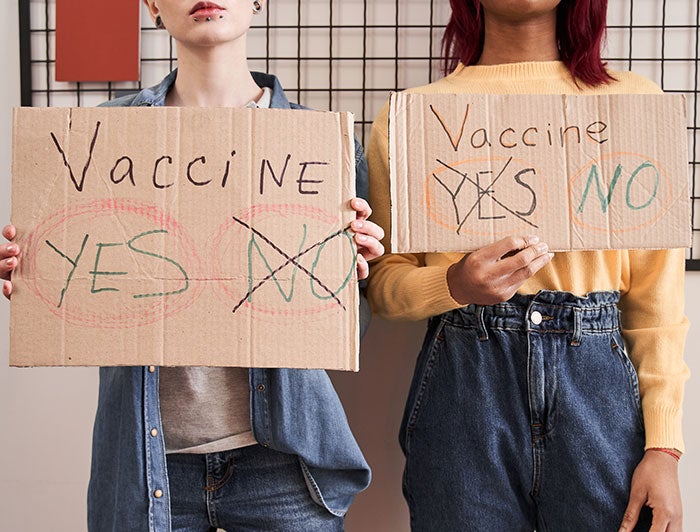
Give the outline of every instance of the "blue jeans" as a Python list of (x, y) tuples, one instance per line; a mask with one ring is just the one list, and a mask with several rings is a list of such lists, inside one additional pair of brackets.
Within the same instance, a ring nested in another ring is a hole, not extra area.
[[(620, 330), (617, 292), (597, 292), (584, 298), (561, 292), (541, 292), (533, 296), (516, 296), (506, 303), (486, 307), (470, 306), (432, 318), (417, 364), (401, 428), (400, 441), (405, 455), (404, 494), (409, 505), (412, 531), (421, 531), (617, 531), (627, 504), (632, 473), (643, 455), (644, 433), (636, 372), (627, 356)], [(649, 529), (651, 513), (645, 508), (637, 530)]]
[(302, 472), (298, 457), (269, 449), (259, 445), (234, 450), (207, 454), (167, 454), (167, 462), (171, 500), (172, 532), (214, 532), (218, 527), (233, 532), (334, 532), (344, 530), (344, 518), (332, 514), (312, 500)]

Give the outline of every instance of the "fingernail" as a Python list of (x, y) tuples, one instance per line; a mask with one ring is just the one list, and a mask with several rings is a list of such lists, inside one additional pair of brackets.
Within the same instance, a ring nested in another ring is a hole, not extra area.
[(352, 222), (352, 224), (353, 228), (357, 230), (357, 229), (361, 229), (363, 226), (364, 225), (362, 221), (358, 220), (356, 220)]
[(367, 236), (363, 234), (357, 234), (357, 239), (361, 242), (365, 242), (367, 240)]
[(7, 259), (6, 258), (6, 262), (8, 266), (9, 267), (14, 267), (16, 264), (17, 260), (15, 257), (11, 257)]
[(529, 235), (531, 236), (527, 236), (526, 238), (528, 245), (534, 245), (538, 243), (539, 241), (539, 237), (534, 235)]
[(548, 251), (548, 245), (545, 243), (541, 243), (536, 246), (536, 248), (537, 252), (541, 254), (542, 254)]
[(7, 251), (11, 253), (14, 253), (18, 251), (18, 247), (14, 244), (9, 244), (7, 247)]
[(554, 254), (555, 253), (550, 252), (549, 251), (548, 255), (551, 261), (552, 258), (553, 260)]

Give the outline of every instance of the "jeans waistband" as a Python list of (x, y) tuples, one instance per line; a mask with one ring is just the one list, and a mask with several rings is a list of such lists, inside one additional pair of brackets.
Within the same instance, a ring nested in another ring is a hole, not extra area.
[(443, 314), (442, 319), (453, 325), (479, 329), (481, 338), (488, 337), (488, 329), (532, 331), (543, 333), (569, 333), (573, 335), (575, 344), (577, 338), (586, 333), (600, 333), (619, 330), (619, 311), (617, 306), (620, 292), (614, 291), (591, 292), (585, 296), (577, 296), (568, 292), (552, 291), (542, 291), (532, 295), (516, 295), (506, 302), (489, 306), (471, 305)]

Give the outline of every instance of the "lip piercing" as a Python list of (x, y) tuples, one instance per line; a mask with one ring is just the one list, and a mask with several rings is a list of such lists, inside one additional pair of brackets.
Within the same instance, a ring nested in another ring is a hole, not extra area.
[[(208, 22), (212, 21), (212, 17), (206, 17), (205, 21), (206, 20)], [(192, 19), (196, 22), (199, 22), (200, 19), (198, 18), (194, 18)], [(223, 15), (219, 15), (218, 19), (223, 19), (224, 17)]]

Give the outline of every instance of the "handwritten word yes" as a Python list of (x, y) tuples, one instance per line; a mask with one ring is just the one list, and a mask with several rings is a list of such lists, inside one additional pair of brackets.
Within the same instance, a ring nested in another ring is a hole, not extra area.
[[(532, 167), (518, 168), (512, 165), (513, 157), (509, 157), (494, 176), (494, 170), (481, 168), (477, 170), (463, 171), (438, 159), (437, 162), (443, 166), (443, 170), (447, 170), (457, 175), (456, 186), (450, 187), (445, 179), (436, 172), (431, 175), (439, 185), (447, 191), (451, 199), (457, 228), (455, 233), (460, 234), (461, 229), (475, 211), (478, 220), (486, 220), (503, 219), (510, 215), (533, 227), (538, 228), (529, 218), (534, 212), (537, 206), (537, 195), (532, 186), (524, 180), (528, 177), (537, 176), (536, 170)], [(496, 195), (496, 185), (503, 176), (510, 176), (510, 181), (504, 179), (500, 184), (511, 189), (513, 182), (527, 194), (529, 205), (524, 209), (507, 204), (505, 199), (499, 199)], [(485, 214), (482, 203), (485, 198), (489, 199), (491, 203), (497, 207), (501, 214), (489, 216)], [(484, 161), (475, 161), (469, 165), (484, 164)]]

